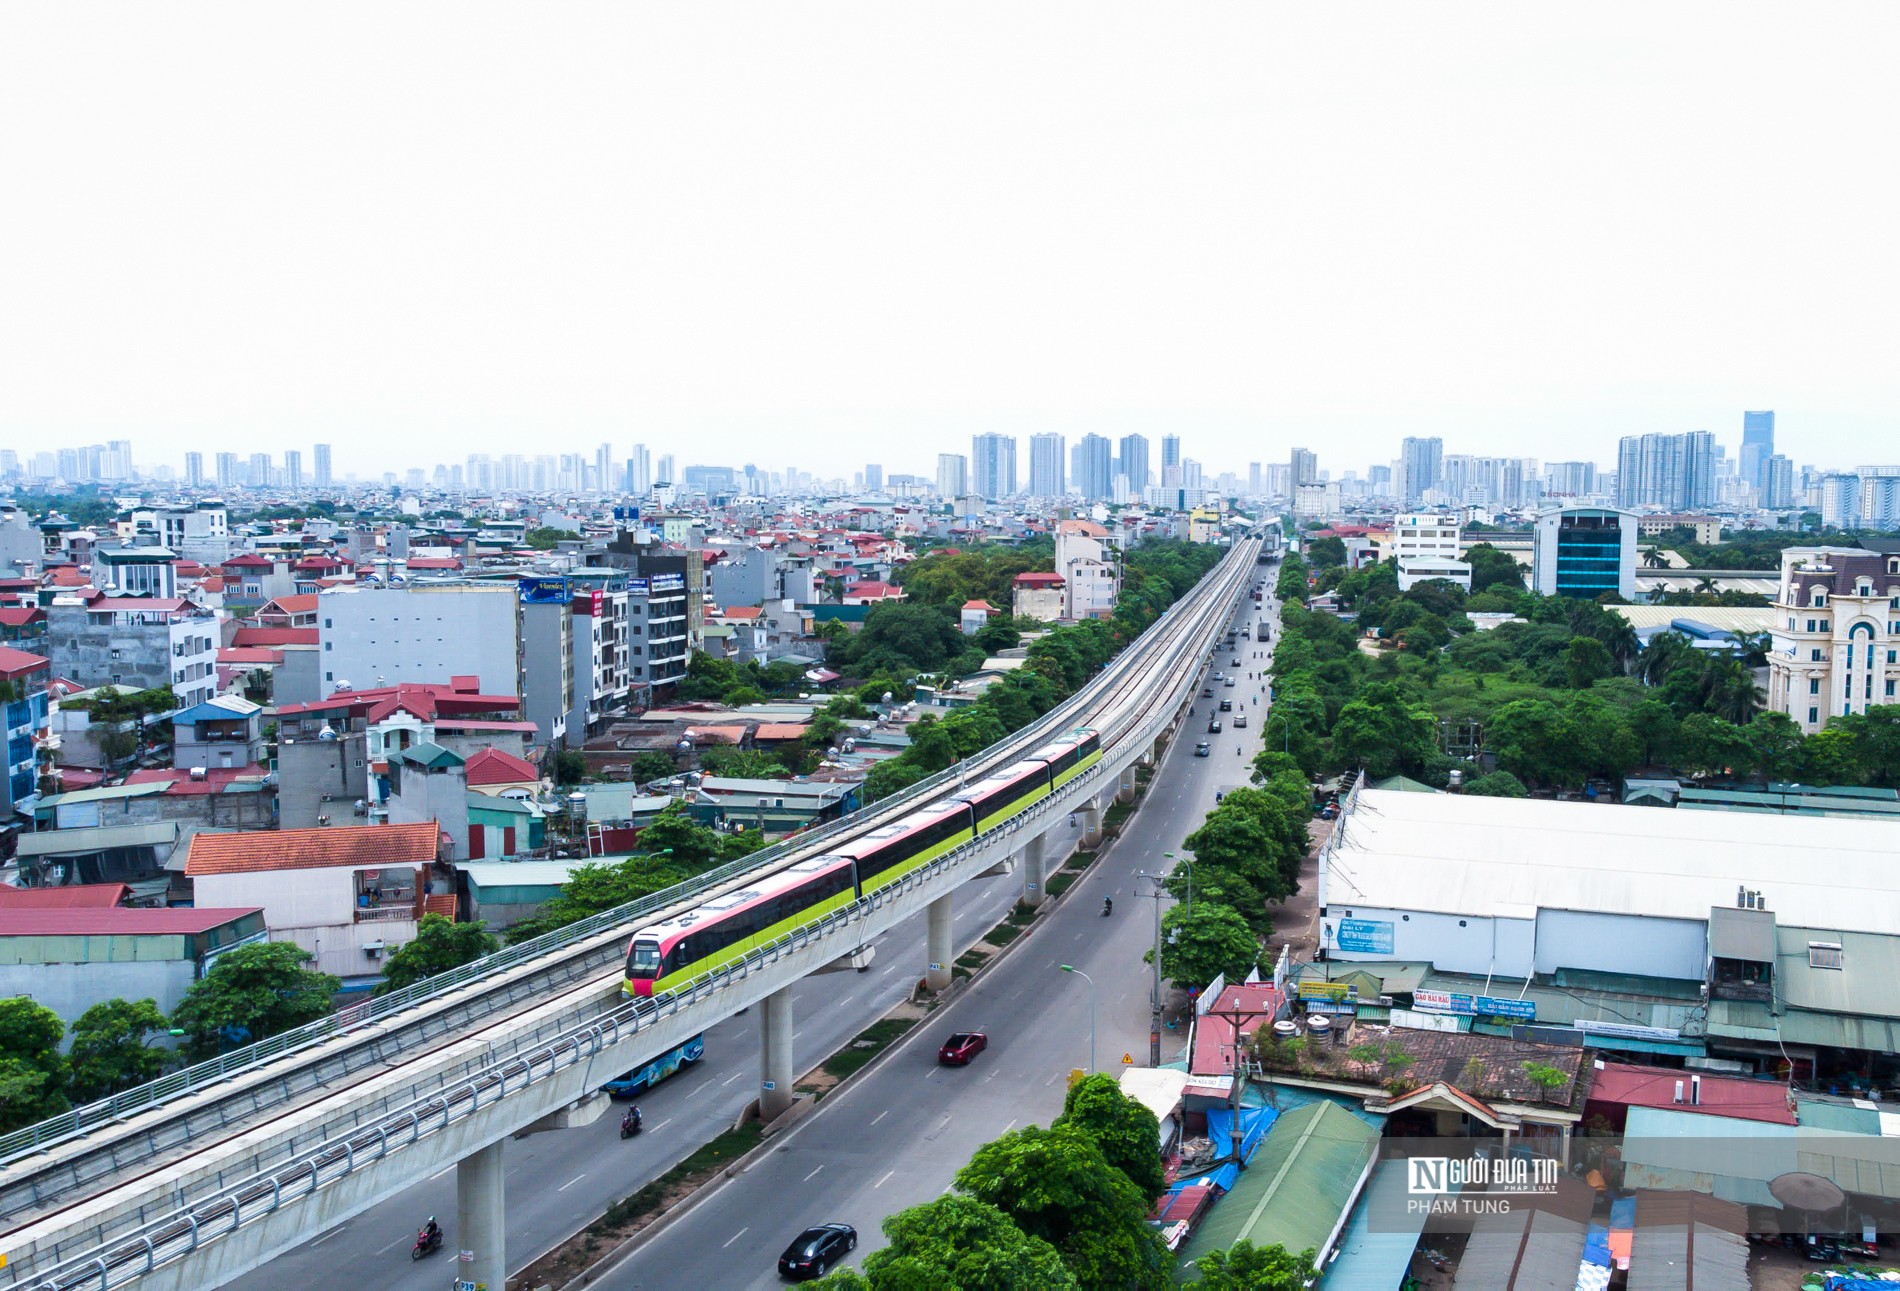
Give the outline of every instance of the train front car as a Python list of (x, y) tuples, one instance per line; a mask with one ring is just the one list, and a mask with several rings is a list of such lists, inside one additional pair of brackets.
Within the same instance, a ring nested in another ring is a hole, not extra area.
[(746, 955), (796, 928), (856, 902), (856, 869), (848, 859), (823, 855), (758, 878), (744, 888), (723, 893), (693, 909), (636, 933), (630, 947), (623, 990), (627, 995), (649, 997), (670, 991), (703, 975), (736, 964)]
[(837, 847), (832, 855), (849, 858), (856, 867), (860, 896), (868, 896), (975, 837), (969, 804), (951, 799), (925, 806), (897, 821)]

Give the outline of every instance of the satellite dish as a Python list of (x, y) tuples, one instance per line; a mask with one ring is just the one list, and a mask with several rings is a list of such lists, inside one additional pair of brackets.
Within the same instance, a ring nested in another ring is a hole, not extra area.
[(317, 737), (321, 741), (334, 741), (338, 739), (338, 734), (327, 722), (320, 730)]

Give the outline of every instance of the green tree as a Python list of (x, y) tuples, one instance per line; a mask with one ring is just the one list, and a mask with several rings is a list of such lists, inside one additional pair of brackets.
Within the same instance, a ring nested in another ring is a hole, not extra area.
[[(1070, 1127), (1081, 1130), (1093, 1140), (1109, 1164), (1126, 1176), (1152, 1206), (1166, 1190), (1166, 1178), (1159, 1150), (1159, 1128), (1156, 1116), (1146, 1105), (1123, 1094), (1115, 1078), (1097, 1072), (1072, 1085), (1066, 1097), (1062, 1114), (1053, 1123), (1052, 1128)], [(1243, 924), (1234, 915), (1233, 920), (1252, 941)]]
[[(890, 1244), (866, 1257), (861, 1284), (871, 1291), (919, 1291), (923, 1288), (959, 1288), (965, 1291), (1014, 1291), (1018, 1288), (1073, 1288), (1078, 1284), (1049, 1242), (1025, 1234), (1010, 1217), (994, 1206), (971, 1197), (952, 1194), (900, 1211), (884, 1220), (882, 1227)], [(827, 1279), (817, 1285), (828, 1288), (852, 1285)]]
[(1754, 750), (1744, 729), (1725, 719), (1698, 711), (1689, 715), (1681, 724), (1678, 742), (1678, 764), (1692, 775), (1707, 775), (1730, 771), (1745, 772), (1749, 767)]
[(1470, 796), (1487, 796), (1521, 798), (1528, 797), (1528, 791), (1522, 781), (1508, 771), (1498, 771), (1471, 779), (1465, 786), (1465, 793)]
[(330, 1014), (340, 984), (337, 978), (307, 969), (315, 957), (291, 942), (264, 942), (240, 946), (221, 955), (206, 974), (191, 986), (173, 1013), (172, 1023), (187, 1034), (187, 1051), (196, 1059), (219, 1053), (222, 1042), (239, 1044), (262, 1039)]
[(168, 1021), (152, 998), (130, 1001), (115, 998), (90, 1006), (72, 1025), (69, 1084), (72, 1097), (82, 1103), (89, 1103), (155, 1079), (164, 1068), (166, 1053), (147, 1044), (149, 1036), (166, 1032)]
[(643, 784), (671, 777), (676, 773), (676, 766), (671, 757), (665, 753), (649, 750), (635, 753), (629, 762), (629, 777), (635, 784)]
[(587, 778), (587, 762), (582, 752), (578, 750), (562, 750), (554, 755), (552, 767), (554, 781), (559, 787), (575, 787)]
[(1474, 595), (1488, 589), (1501, 587), (1513, 591), (1521, 591), (1524, 587), (1523, 568), (1513, 556), (1488, 543), (1478, 543), (1466, 550), (1464, 558), (1471, 566), (1471, 590)]
[(768, 844), (765, 835), (760, 829), (742, 829), (732, 832), (719, 834), (714, 859), (721, 864), (751, 855)]
[(537, 550), (554, 550), (561, 542), (575, 539), (578, 535), (571, 531), (559, 528), (540, 527), (527, 530), (524, 535), (526, 545)]
[(676, 863), (673, 858), (638, 855), (614, 863), (588, 862), (574, 867), (559, 892), (534, 916), (510, 927), (506, 934), (509, 944), (516, 944), (680, 884), (695, 874), (695, 866)]
[[(1246, 921), (1233, 907), (1215, 902), (1196, 900), (1193, 905), (1174, 905), (1163, 915), (1162, 973), (1168, 980), (1184, 985), (1201, 987), (1222, 973), (1232, 981), (1243, 977), (1256, 963), (1260, 950), (1259, 940)], [(1143, 951), (1144, 962), (1153, 963), (1153, 948)]]
[(1028, 1235), (1053, 1245), (1078, 1284), (1089, 1287), (1165, 1288), (1171, 1284), (1169, 1259), (1158, 1234), (1146, 1222), (1148, 1207), (1139, 1189), (1109, 1163), (1089, 1135), (1074, 1127), (1045, 1129), (1031, 1125), (983, 1145), (956, 1177), (956, 1188), (1003, 1211)]
[(1607, 647), (1592, 637), (1576, 637), (1571, 640), (1565, 649), (1563, 660), (1569, 687), (1584, 691), (1599, 680), (1609, 677), (1614, 670), (1614, 662)]
[(425, 914), (418, 923), (416, 936), (390, 954), (385, 964), (384, 979), (376, 988), (377, 995), (399, 990), (429, 977), (473, 961), (496, 950), (499, 943), (480, 922), (456, 922), (438, 914)]
[(685, 805), (677, 799), (660, 812), (638, 835), (638, 844), (642, 852), (655, 856), (665, 853), (676, 866), (699, 867), (713, 859), (718, 846), (718, 837), (714, 831), (695, 822), (687, 815)]
[(1363, 767), (1371, 777), (1417, 772), (1437, 750), (1437, 722), (1430, 708), (1412, 700), (1390, 683), (1372, 683), (1341, 709), (1332, 731), (1335, 753), (1345, 765)]
[(1335, 536), (1328, 536), (1310, 540), (1305, 546), (1304, 555), (1308, 563), (1315, 568), (1344, 566), (1346, 562), (1346, 553), (1343, 541)]
[(59, 1048), (65, 1029), (57, 1014), (25, 997), (0, 999), (0, 1130), (11, 1130), (30, 1125), (64, 1111), (68, 1105), (64, 1092), (68, 1065)]
[(1544, 785), (1573, 787), (1582, 783), (1583, 771), (1578, 755), (1578, 732), (1568, 715), (1555, 704), (1543, 699), (1524, 699), (1505, 704), (1493, 713), (1486, 732), (1486, 744), (1498, 753), (1498, 765), (1524, 781)]
[(1749, 762), (1767, 780), (1791, 780), (1800, 774), (1804, 739), (1801, 729), (1788, 715), (1778, 712), (1761, 712), (1744, 729), (1750, 748)]
[(699, 760), (706, 773), (711, 776), (745, 779), (786, 779), (789, 771), (781, 760), (761, 750), (719, 746), (711, 746), (699, 751)]
[(1666, 763), (1673, 754), (1679, 731), (1679, 723), (1675, 715), (1666, 704), (1654, 699), (1644, 699), (1631, 707), (1626, 717), (1640, 749), (1641, 761), (1645, 764)]
[(1258, 1248), (1243, 1239), (1227, 1250), (1209, 1252), (1194, 1262), (1199, 1278), (1183, 1285), (1196, 1291), (1302, 1291), (1315, 1279), (1314, 1250), (1309, 1249), (1295, 1256), (1276, 1243)]

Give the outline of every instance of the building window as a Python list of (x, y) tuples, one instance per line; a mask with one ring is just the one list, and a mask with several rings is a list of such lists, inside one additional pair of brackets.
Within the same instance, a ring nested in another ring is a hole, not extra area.
[(1811, 648), (1810, 661), (1814, 662), (1818, 662), (1822, 661), (1823, 653), (1820, 647)]
[(1838, 970), (1843, 969), (1843, 949), (1842, 944), (1810, 941), (1808, 945), (1810, 967)]
[(1808, 710), (1807, 722), (1811, 725), (1817, 723), (1819, 719), (1818, 708), (1811, 706)]
[(1818, 695), (1820, 691), (1820, 683), (1818, 678), (1809, 678), (1809, 693), (1812, 695)]

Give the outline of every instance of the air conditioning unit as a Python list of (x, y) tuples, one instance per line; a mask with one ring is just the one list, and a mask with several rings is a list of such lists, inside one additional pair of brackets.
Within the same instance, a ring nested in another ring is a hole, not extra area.
[(364, 952), (370, 959), (379, 959), (383, 955), (385, 948), (385, 943), (379, 940), (367, 943), (362, 947)]

